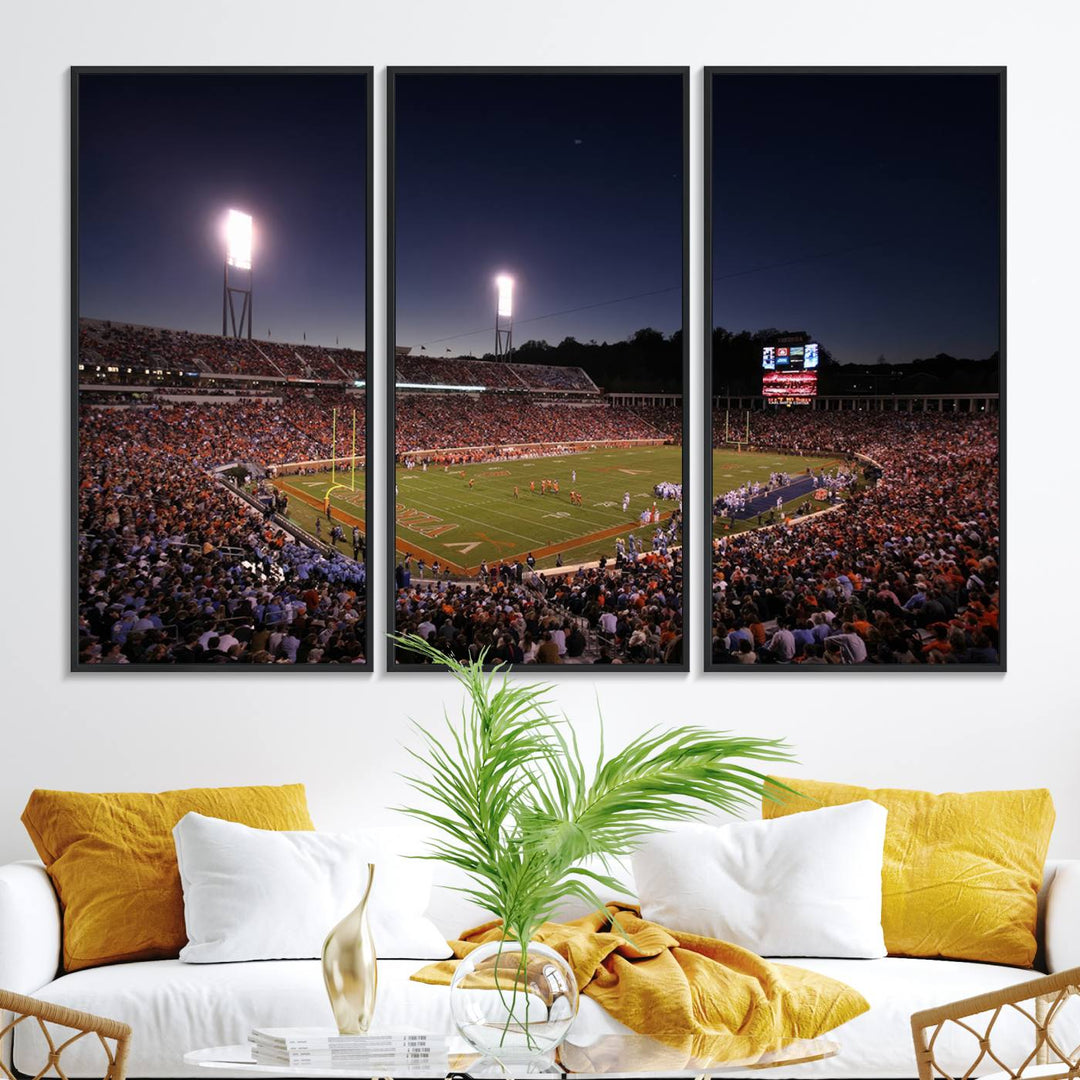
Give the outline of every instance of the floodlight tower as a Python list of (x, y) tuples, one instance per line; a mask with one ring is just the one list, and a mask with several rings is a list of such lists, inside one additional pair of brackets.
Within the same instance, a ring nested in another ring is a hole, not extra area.
[[(231, 336), (237, 339), (252, 338), (253, 281), (252, 258), (252, 238), (253, 228), (251, 215), (230, 208), (226, 221), (226, 253), (224, 267), (223, 310), (222, 335), (229, 336), (231, 323)], [(238, 321), (234, 300), (236, 294), (243, 298)]]
[(505, 273), (497, 276), (495, 280), (497, 295), (495, 338), (495, 358), (509, 362), (512, 354), (512, 304), (514, 281), (512, 277)]

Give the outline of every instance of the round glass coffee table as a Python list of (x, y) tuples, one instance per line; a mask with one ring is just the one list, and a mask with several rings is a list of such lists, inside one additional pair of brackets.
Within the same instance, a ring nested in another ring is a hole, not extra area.
[(185, 1064), (258, 1076), (333, 1077), (343, 1080), (444, 1080), (533, 1077), (566, 1080), (573, 1077), (646, 1078), (706, 1078), (747, 1070), (768, 1070), (826, 1059), (839, 1053), (839, 1043), (832, 1038), (778, 1040), (765, 1047), (751, 1047), (744, 1041), (725, 1039), (704, 1040), (681, 1036), (659, 1037), (634, 1034), (608, 1034), (582, 1046), (569, 1039), (562, 1044), (555, 1059), (535, 1059), (526, 1067), (507, 1065), (468, 1052), (454, 1053), (456, 1043), (465, 1049), (464, 1041), (452, 1039), (448, 1070), (387, 1069), (376, 1065), (361, 1069), (257, 1064), (248, 1045), (225, 1046), (192, 1051), (184, 1055)]

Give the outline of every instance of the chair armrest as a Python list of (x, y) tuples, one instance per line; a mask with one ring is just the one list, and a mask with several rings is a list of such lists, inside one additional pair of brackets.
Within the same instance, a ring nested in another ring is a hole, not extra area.
[(45, 869), (39, 862), (25, 861), (0, 866), (0, 989), (23, 994), (32, 993), (55, 979), (60, 965), (61, 930), (61, 913), (55, 890)]
[(1053, 973), (1080, 966), (1080, 859), (1059, 862), (1047, 892), (1045, 920), (1045, 953), (1048, 972)]
[[(34, 1075), (41, 1077), (52, 1068), (62, 1080), (67, 1080), (61, 1059), (64, 1050), (87, 1035), (96, 1035), (106, 1057), (107, 1063), (104, 1080), (125, 1080), (126, 1061), (131, 1039), (131, 1027), (127, 1024), (0, 989), (0, 1017), (10, 1016), (0, 1030), (0, 1041), (6, 1041), (10, 1046), (10, 1036), (16, 1026), (31, 1020), (35, 1021), (48, 1049), (48, 1056), (42, 1069)], [(54, 1032), (53, 1025), (72, 1030), (73, 1034)], [(12, 1077), (14, 1070), (6, 1066), (3, 1071), (7, 1077)]]
[[(915, 1013), (910, 1020), (920, 1080), (992, 1074), (1019, 1080), (1029, 1065), (1037, 1066), (1027, 1076), (1080, 1077), (1080, 1047), (1073, 1048), (1074, 1036), (1068, 1033), (1063, 1040), (1055, 1027), (1067, 999), (1080, 991), (1080, 968), (1073, 968)], [(1031, 1053), (1022, 1064), (1014, 1060), (1015, 1071), (1001, 1061), (1002, 1032), (1015, 1013), (1031, 1026)], [(964, 1038), (959, 1054), (962, 1064), (948, 1059), (956, 1057), (957, 1047), (948, 1048), (949, 1039), (938, 1038), (950, 1024), (965, 1031), (974, 1039)], [(993, 1069), (990, 1061), (1006, 1070), (1000, 1072)], [(997, 1050), (993, 1044), (994, 1037), (999, 1039)]]

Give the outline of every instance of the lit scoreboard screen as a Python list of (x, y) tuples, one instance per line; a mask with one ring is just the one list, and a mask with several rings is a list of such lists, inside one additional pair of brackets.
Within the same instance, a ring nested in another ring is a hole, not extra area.
[(764, 347), (762, 359), (763, 381), (762, 392), (767, 402), (779, 405), (807, 404), (817, 396), (817, 370), (819, 362), (819, 348), (817, 343)]
[(809, 371), (817, 368), (819, 361), (819, 347), (817, 343), (807, 343), (801, 345), (779, 346), (768, 346), (763, 348), (762, 367), (764, 371)]

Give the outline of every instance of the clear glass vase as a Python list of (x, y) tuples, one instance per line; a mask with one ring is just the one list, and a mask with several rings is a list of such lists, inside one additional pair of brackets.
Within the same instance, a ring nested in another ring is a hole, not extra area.
[(578, 989), (572, 968), (561, 955), (546, 945), (531, 941), (524, 947), (516, 941), (488, 942), (476, 948), (458, 963), (449, 991), (453, 1019), (462, 1037), (483, 1056), (504, 1067), (512, 1064), (518, 1072), (527, 1072), (530, 1067), (550, 1060), (572, 1025), (578, 1009)]

